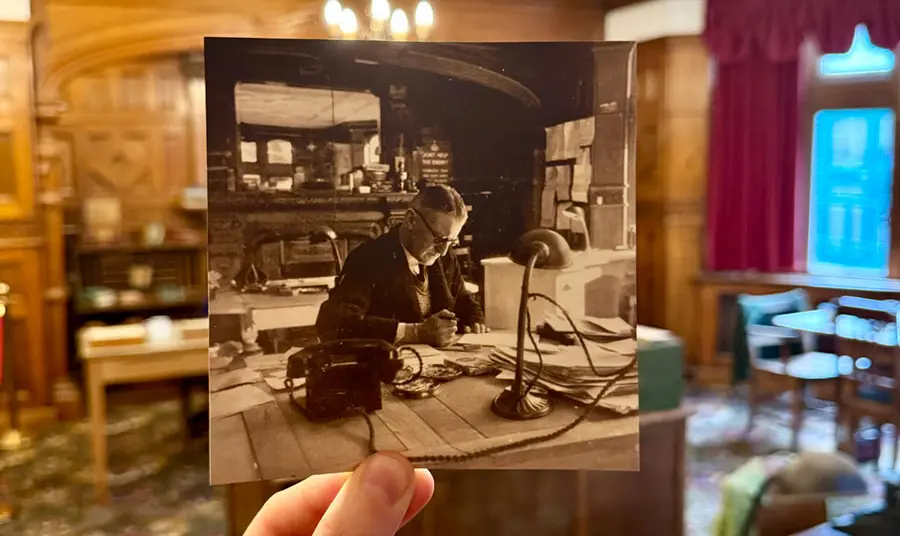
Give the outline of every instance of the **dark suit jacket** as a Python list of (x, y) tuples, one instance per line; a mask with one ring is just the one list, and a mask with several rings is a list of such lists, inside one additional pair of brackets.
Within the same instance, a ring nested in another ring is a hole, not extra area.
[[(416, 295), (415, 278), (410, 269), (399, 239), (399, 227), (395, 227), (387, 233), (371, 241), (358, 246), (347, 257), (344, 268), (326, 302), (319, 309), (316, 325), (320, 340), (355, 338), (371, 338), (394, 342), (399, 323), (416, 323), (424, 321), (419, 309)], [(457, 315), (460, 327), (483, 322), (483, 312), (475, 296), (465, 289), (458, 262), (451, 251), (427, 268), (432, 312), (448, 309)]]

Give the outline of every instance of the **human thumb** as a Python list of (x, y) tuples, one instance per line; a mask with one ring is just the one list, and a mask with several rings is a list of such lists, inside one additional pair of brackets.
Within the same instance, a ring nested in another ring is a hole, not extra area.
[(411, 503), (415, 489), (415, 475), (414, 468), (406, 458), (398, 454), (385, 452), (375, 454), (363, 462), (344, 485), (322, 518), (312, 536), (392, 536), (396, 534)]

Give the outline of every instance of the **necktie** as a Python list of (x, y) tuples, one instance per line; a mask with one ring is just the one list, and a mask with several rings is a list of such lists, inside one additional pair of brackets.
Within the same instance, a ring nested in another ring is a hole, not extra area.
[(424, 283), (426, 279), (426, 273), (425, 266), (419, 263), (418, 268), (418, 272), (416, 276), (417, 280), (421, 283)]

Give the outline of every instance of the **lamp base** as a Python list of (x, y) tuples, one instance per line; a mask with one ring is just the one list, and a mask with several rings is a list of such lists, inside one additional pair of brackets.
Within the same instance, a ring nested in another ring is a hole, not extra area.
[(528, 394), (522, 395), (514, 393), (511, 386), (503, 390), (492, 402), (492, 409), (494, 413), (504, 418), (514, 420), (528, 420), (542, 417), (550, 413), (553, 408), (550, 399), (543, 390), (533, 387)]

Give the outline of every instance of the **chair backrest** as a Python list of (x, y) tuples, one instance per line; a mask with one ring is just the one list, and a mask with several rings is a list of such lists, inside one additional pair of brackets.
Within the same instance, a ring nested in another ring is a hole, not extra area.
[[(733, 366), (733, 381), (738, 382), (747, 379), (752, 359), (767, 358), (775, 359), (780, 358), (778, 349), (772, 349), (772, 355), (758, 355), (752, 356), (746, 328), (751, 324), (771, 325), (771, 318), (777, 314), (805, 311), (809, 309), (809, 297), (804, 289), (795, 289), (787, 292), (765, 295), (757, 295), (743, 294), (737, 297), (737, 309), (732, 340)], [(804, 353), (815, 346), (815, 338), (811, 335), (804, 335), (802, 344), (791, 350), (795, 353)]]
[[(803, 289), (794, 289), (789, 291), (774, 294), (760, 295), (741, 294), (737, 301), (741, 315), (742, 325), (746, 334), (746, 327), (752, 325), (771, 326), (773, 317), (778, 315), (808, 311), (811, 307), (808, 293)], [(814, 350), (815, 342), (815, 336), (811, 334), (801, 333), (802, 343), (802, 352), (809, 352)]]

